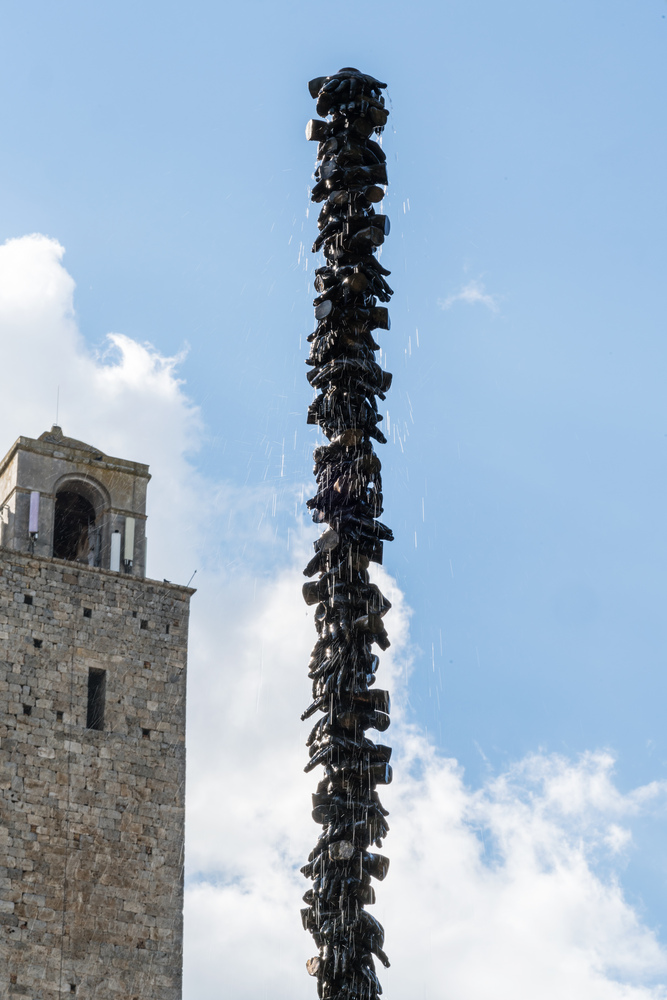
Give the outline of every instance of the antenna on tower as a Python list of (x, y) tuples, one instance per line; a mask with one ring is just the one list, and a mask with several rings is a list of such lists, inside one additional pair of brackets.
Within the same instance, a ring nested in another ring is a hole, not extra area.
[(60, 388), (58, 384), (57, 389), (57, 393), (56, 412), (56, 416), (55, 425), (59, 427), (59, 390)]

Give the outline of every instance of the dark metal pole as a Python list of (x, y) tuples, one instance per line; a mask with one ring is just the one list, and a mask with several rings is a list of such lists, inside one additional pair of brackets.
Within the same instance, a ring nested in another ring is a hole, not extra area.
[(303, 573), (318, 580), (303, 585), (305, 602), (314, 606), (318, 637), (309, 664), (314, 699), (302, 718), (322, 712), (308, 739), (310, 758), (306, 772), (322, 764), (325, 772), (313, 797), (313, 819), (324, 828), (302, 872), (315, 883), (304, 896), (303, 923), (313, 936), (320, 953), (307, 962), (308, 973), (318, 978), (318, 995), (325, 1000), (375, 1000), (382, 991), (375, 972), (373, 954), (387, 967), (382, 925), (363, 908), (376, 900), (370, 877), (384, 879), (390, 861), (368, 848), (380, 847), (389, 827), (375, 787), (391, 782), (390, 748), (373, 743), (364, 733), (370, 729), (385, 731), (389, 725), (389, 695), (373, 686), (379, 658), (371, 651), (374, 643), (384, 650), (390, 645), (382, 620), (390, 605), (377, 586), (369, 583), (369, 561), (382, 562), (383, 542), (393, 539), (392, 532), (376, 518), (382, 513), (381, 465), (371, 441), (387, 442), (378, 425), (377, 397), (384, 399), (392, 377), (376, 362), (373, 329), (389, 329), (388, 310), (377, 302), (388, 302), (392, 292), (374, 252), (389, 231), (389, 221), (372, 207), (382, 200), (387, 179), (384, 151), (371, 136), (382, 131), (388, 117), (381, 92), (387, 85), (348, 67), (331, 76), (315, 79), (308, 85), (322, 119), (308, 122), (306, 137), (319, 142), (313, 201), (322, 204), (313, 251), (323, 250), (327, 265), (316, 270), (315, 332), (310, 335), (309, 381), (318, 394), (308, 411), (308, 423), (319, 425), (329, 442), (314, 451), (317, 494), (307, 502), (316, 522), (328, 525), (315, 544), (316, 553)]

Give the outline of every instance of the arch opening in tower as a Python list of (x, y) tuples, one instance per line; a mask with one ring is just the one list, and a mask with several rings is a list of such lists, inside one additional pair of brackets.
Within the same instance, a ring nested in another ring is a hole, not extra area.
[(85, 497), (71, 490), (62, 490), (56, 495), (53, 552), (54, 557), (83, 563), (93, 566), (99, 564), (99, 533), (95, 526), (95, 510), (92, 503)]

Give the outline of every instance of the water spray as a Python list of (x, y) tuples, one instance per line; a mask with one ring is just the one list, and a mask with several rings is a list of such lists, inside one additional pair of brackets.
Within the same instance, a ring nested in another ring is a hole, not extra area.
[(382, 201), (387, 180), (385, 153), (372, 135), (381, 133), (388, 116), (382, 93), (387, 85), (350, 67), (312, 81), (308, 85), (321, 119), (308, 122), (306, 137), (318, 142), (316, 180), (310, 199), (322, 205), (313, 252), (322, 250), (327, 264), (316, 269), (315, 330), (311, 335), (308, 380), (318, 394), (308, 410), (308, 423), (319, 425), (328, 442), (314, 451), (317, 494), (307, 502), (315, 522), (326, 526), (304, 575), (318, 578), (303, 585), (305, 603), (315, 606), (317, 637), (309, 665), (314, 697), (302, 719), (321, 713), (307, 741), (310, 757), (306, 772), (323, 765), (324, 774), (313, 797), (313, 819), (324, 828), (302, 871), (314, 884), (304, 895), (303, 924), (312, 934), (320, 953), (307, 962), (308, 972), (317, 978), (318, 996), (324, 1000), (376, 1000), (382, 991), (375, 969), (374, 955), (386, 967), (383, 926), (364, 908), (376, 900), (371, 880), (386, 877), (389, 859), (369, 849), (381, 846), (389, 827), (376, 788), (391, 782), (390, 748), (370, 741), (365, 732), (389, 728), (389, 693), (374, 687), (379, 660), (372, 647), (389, 647), (383, 619), (391, 604), (369, 579), (369, 562), (383, 563), (383, 542), (393, 540), (392, 531), (377, 519), (383, 510), (381, 466), (372, 442), (386, 443), (376, 399), (384, 400), (392, 378), (377, 362), (374, 330), (390, 329), (386, 304), (393, 292), (385, 280), (389, 273), (374, 255), (389, 231), (389, 220), (373, 207)]

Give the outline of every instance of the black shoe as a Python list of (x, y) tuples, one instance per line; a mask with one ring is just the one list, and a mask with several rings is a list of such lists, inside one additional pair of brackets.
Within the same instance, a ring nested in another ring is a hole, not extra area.
[(308, 87), (310, 94), (313, 99), (317, 98), (322, 87), (326, 83), (329, 78), (324, 76), (312, 79), (308, 84)]
[(331, 127), (330, 123), (316, 119), (311, 119), (306, 126), (306, 140), (322, 142), (330, 138), (331, 134)]

